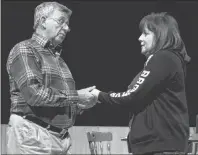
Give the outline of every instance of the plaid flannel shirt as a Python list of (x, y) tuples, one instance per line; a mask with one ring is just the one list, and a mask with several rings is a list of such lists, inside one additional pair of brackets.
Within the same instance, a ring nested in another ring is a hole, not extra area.
[(35, 107), (64, 107), (74, 105), (78, 102), (78, 95), (76, 90), (71, 90), (68, 84), (68, 81), (73, 82), (74, 88), (75, 86), (74, 81), (70, 71), (63, 59), (56, 55), (52, 49), (48, 45), (48, 40), (39, 35), (35, 33), (32, 36), (32, 38), (21, 42), (15, 45), (12, 49), (8, 57), (7, 64), (7, 70), (9, 77), (10, 86), (11, 102), (11, 112), (24, 112), (24, 109), (27, 105)]

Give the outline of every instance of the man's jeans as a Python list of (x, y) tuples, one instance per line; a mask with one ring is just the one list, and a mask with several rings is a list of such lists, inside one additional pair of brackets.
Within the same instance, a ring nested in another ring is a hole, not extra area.
[(60, 134), (46, 129), (34, 123), (27, 120), (20, 116), (13, 114), (11, 114), (8, 127), (7, 130), (7, 154), (71, 154), (71, 138), (69, 134), (66, 138), (62, 139), (60, 138)]

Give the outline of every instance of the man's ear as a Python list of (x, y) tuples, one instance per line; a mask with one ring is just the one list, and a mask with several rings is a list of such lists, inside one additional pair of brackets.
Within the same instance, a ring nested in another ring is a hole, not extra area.
[(40, 26), (44, 29), (46, 29), (46, 17), (41, 17), (40, 22)]

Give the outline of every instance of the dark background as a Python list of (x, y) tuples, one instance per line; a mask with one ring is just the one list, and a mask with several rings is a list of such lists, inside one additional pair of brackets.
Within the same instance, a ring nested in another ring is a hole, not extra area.
[[(198, 66), (198, 53), (197, 49), (198, 39), (198, 2), (194, 1), (176, 1), (172, 2), (158, 1), (79, 1), (57, 1), (69, 7), (73, 12), (70, 22), (70, 26), (72, 30), (67, 36), (66, 41), (64, 41), (64, 52), (62, 56), (70, 68), (76, 82), (77, 90), (86, 87), (96, 85), (98, 89), (105, 91), (124, 91), (130, 83), (135, 75), (141, 70), (145, 61), (144, 56), (140, 54), (140, 44), (138, 40), (140, 33), (138, 26), (141, 19), (146, 15), (152, 12), (168, 12), (175, 17), (179, 24), (180, 31), (188, 52), (192, 59), (191, 63), (188, 66), (187, 79), (186, 83), (187, 87), (187, 95), (190, 117), (190, 125), (195, 127), (195, 116), (198, 112), (197, 94), (198, 78), (196, 67)], [(2, 1), (2, 30), (1, 71), (1, 94), (1, 111), (2, 115), (1, 120), (2, 124), (8, 123), (9, 115), (10, 101), (8, 75), (6, 69), (6, 62), (10, 49), (17, 43), (23, 40), (30, 38), (32, 34), (34, 8), (43, 1)], [(127, 109), (114, 106), (104, 105), (97, 105), (77, 118), (76, 125), (124, 126), (128, 126), (129, 114)]]

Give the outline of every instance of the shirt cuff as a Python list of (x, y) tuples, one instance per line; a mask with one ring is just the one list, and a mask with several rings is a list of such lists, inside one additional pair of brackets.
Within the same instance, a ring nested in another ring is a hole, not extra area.
[(68, 96), (68, 100), (71, 101), (75, 102), (76, 104), (79, 100), (79, 97), (77, 91), (78, 90), (69, 90)]
[(98, 96), (98, 102), (99, 100), (102, 104), (105, 100), (104, 99), (107, 94), (108, 93), (102, 92), (100, 92)]
[(64, 102), (65, 105), (72, 104), (77, 104), (78, 100), (79, 102), (79, 97), (77, 91), (75, 90), (68, 90), (63, 93), (66, 95), (66, 102)]

